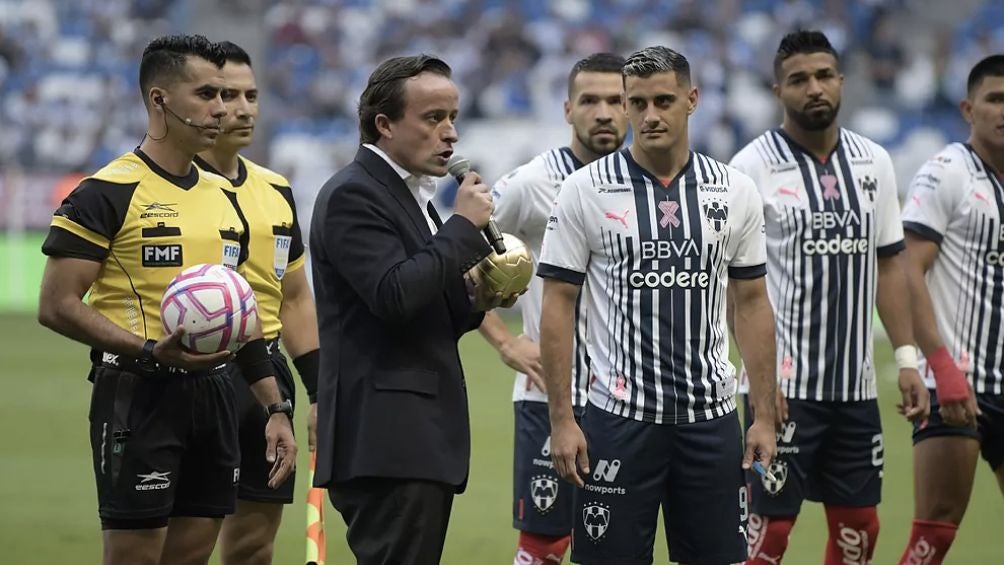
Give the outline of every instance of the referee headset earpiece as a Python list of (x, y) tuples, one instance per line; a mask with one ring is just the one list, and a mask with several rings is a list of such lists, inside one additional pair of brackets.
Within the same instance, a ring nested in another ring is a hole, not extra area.
[(161, 141), (166, 138), (168, 133), (167, 118), (166, 112), (168, 111), (164, 103), (163, 97), (160, 95), (156, 95), (153, 99), (154, 104), (159, 106), (165, 111), (164, 116), (164, 126), (165, 130), (164, 135), (158, 138), (153, 137), (148, 132), (144, 135), (153, 141)]

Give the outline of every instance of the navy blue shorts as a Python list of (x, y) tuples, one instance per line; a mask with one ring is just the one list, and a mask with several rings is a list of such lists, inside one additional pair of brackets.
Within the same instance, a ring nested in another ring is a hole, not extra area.
[(199, 517), (221, 517), (234, 511), (239, 460), (234, 393), (230, 378), (222, 371), (207, 374), (158, 376), (142, 375), (108, 366), (93, 369), (94, 382), (89, 414), (91, 443), (100, 515), (104, 529), (132, 529), (131, 522), (163, 518), (163, 524), (143, 526), (160, 527), (172, 516)]
[[(829, 402), (788, 399), (789, 417), (777, 435), (778, 455), (770, 469), (776, 480), (772, 482), (753, 471), (747, 471), (751, 486), (751, 508), (754, 513), (766, 516), (791, 516), (798, 515), (803, 499), (837, 506), (868, 507), (877, 505), (881, 499), (884, 447), (878, 404), (876, 400), (849, 402)], [(744, 409), (746, 428), (752, 423), (748, 400), (744, 394)]]
[(945, 424), (938, 411), (939, 406), (935, 390), (930, 391), (931, 401), (931, 413), (927, 425), (923, 430), (919, 430), (919, 423), (914, 423), (913, 441), (915, 445), (926, 438), (944, 436), (956, 436), (973, 437), (980, 442), (982, 456), (994, 471), (1004, 463), (1004, 395), (977, 394), (976, 399), (982, 414), (978, 419), (976, 429), (968, 427), (956, 427)]
[(575, 492), (576, 517), (572, 542), (572, 562), (586, 564), (647, 565), (653, 562), (653, 548), (660, 506), (664, 516), (670, 561), (677, 562), (720, 564), (743, 562), (747, 558), (746, 523), (748, 515), (748, 497), (741, 466), (743, 447), (738, 417), (735, 412), (717, 419), (685, 425), (663, 425), (627, 419), (589, 404), (582, 418), (582, 428), (587, 441), (591, 475), (584, 478), (585, 487)]
[(573, 499), (574, 485), (562, 480), (554, 470), (550, 455), (550, 430), (548, 406), (545, 402), (520, 401), (514, 403), (515, 440), (514, 445), (513, 489), (513, 527), (520, 531), (548, 536), (561, 536), (570, 535), (573, 523)]
[[(236, 362), (228, 365), (235, 390), (238, 414), (240, 450), (241, 454), (240, 477), (237, 495), (239, 499), (255, 502), (276, 503), (288, 504), (294, 502), (295, 470), (278, 489), (271, 489), (267, 484), (272, 465), (266, 459), (266, 451), (265, 426), (268, 420), (266, 412), (242, 376)], [(278, 338), (267, 342), (269, 354), (274, 368), (274, 373), (280, 393), (284, 399), (295, 401), (293, 377), (285, 357), (280, 349)]]

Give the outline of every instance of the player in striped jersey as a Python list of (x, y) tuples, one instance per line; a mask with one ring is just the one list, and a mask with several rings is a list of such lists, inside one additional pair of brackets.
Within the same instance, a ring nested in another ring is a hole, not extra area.
[[(568, 546), (573, 520), (573, 487), (558, 478), (549, 457), (549, 426), (545, 392), (542, 381), (538, 341), (543, 281), (535, 277), (522, 300), (523, 336), (513, 336), (499, 316), (492, 312), (486, 314), (481, 331), (510, 367), (517, 371), (513, 392), (515, 423), (513, 524), (521, 532), (517, 549), (516, 563), (560, 562)], [(627, 121), (623, 107), (622, 56), (599, 52), (577, 62), (569, 74), (565, 119), (573, 128), (570, 146), (548, 150), (503, 177), (493, 186), (494, 216), (501, 230), (518, 236), (530, 248), (535, 264), (539, 263), (541, 245), (550, 212), (562, 182), (575, 170), (620, 148), (626, 133)], [(589, 370), (584, 340), (585, 314), (577, 307), (572, 384), (572, 402), (577, 412), (584, 408)]]
[(942, 563), (968, 506), (979, 452), (989, 464), (1004, 492), (1004, 333), (1000, 332), (1004, 309), (1004, 129), (1004, 54), (990, 56), (973, 67), (967, 81), (967, 98), (960, 103), (961, 113), (971, 127), (967, 143), (952, 143), (926, 163), (913, 178), (903, 216), (906, 233), (908, 277), (913, 299), (915, 338), (926, 359), (920, 364), (932, 394), (932, 414), (927, 426), (914, 426), (915, 517), (909, 542), (900, 562), (905, 565), (932, 565)]
[(876, 505), (880, 502), (883, 446), (876, 392), (872, 326), (875, 303), (897, 353), (903, 410), (910, 419), (926, 418), (928, 398), (913, 361), (900, 359), (913, 352), (906, 278), (898, 254), (904, 247), (893, 167), (886, 150), (837, 124), (843, 78), (837, 55), (824, 35), (817, 31), (798, 31), (783, 37), (775, 58), (775, 93), (784, 109), (783, 125), (758, 137), (735, 156), (730, 164), (753, 177), (764, 203), (768, 256), (767, 280), (777, 323), (780, 413), (784, 421), (777, 436), (779, 457), (771, 469), (774, 480), (751, 474), (750, 564), (780, 563), (788, 537), (804, 499), (824, 502), (830, 533), (825, 564), (870, 561), (878, 531)]
[[(231, 180), (226, 194), (236, 205), (248, 236), (248, 258), (240, 268), (257, 296), (259, 317), (270, 358), (283, 399), (293, 401), (295, 397), (293, 378), (279, 342), (279, 333), (299, 372), (311, 403), (308, 415), (308, 445), (313, 451), (316, 422), (316, 393), (318, 349), (317, 325), (314, 304), (303, 267), (305, 260), (304, 248), (289, 183), (285, 178), (240, 156), (239, 152), (252, 143), (258, 112), (258, 91), (250, 57), (241, 47), (229, 42), (220, 42), (225, 57), (223, 101), (228, 112), (222, 123), (223, 132), (213, 147), (200, 153), (195, 159), (197, 166)], [(236, 366), (232, 366), (237, 402), (241, 460), (236, 510), (224, 520), (220, 533), (221, 560), (223, 564), (265, 565), (272, 562), (273, 544), (282, 516), (283, 505), (293, 502), (295, 474), (278, 488), (268, 485), (269, 468), (258, 454), (265, 448), (261, 431), (265, 415), (243, 383)]]
[[(665, 47), (650, 47), (630, 55), (623, 69), (627, 115), (636, 137), (629, 148), (602, 158), (570, 175), (563, 184), (545, 233), (538, 275), (545, 278), (541, 328), (541, 350), (549, 394), (552, 459), (560, 475), (578, 485), (571, 560), (583, 563), (650, 564), (659, 507), (664, 513), (672, 562), (722, 564), (745, 560), (746, 489), (742, 471), (758, 456), (768, 465), (774, 454), (774, 358), (773, 321), (766, 289), (762, 204), (750, 177), (689, 149), (688, 118), (697, 106), (698, 92), (691, 84), (689, 64), (683, 56)], [(745, 456), (735, 405), (735, 368), (729, 363), (725, 318), (725, 291), (734, 285), (738, 312), (743, 321), (737, 336), (753, 378), (757, 419), (748, 432)], [(585, 282), (591, 383), (581, 429), (575, 421), (571, 393), (573, 319), (580, 286)]]

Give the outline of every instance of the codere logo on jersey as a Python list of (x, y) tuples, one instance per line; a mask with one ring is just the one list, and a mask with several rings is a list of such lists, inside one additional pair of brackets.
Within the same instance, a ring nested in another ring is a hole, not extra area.
[(664, 288), (668, 289), (673, 288), (687, 289), (708, 288), (710, 283), (710, 274), (706, 272), (698, 272), (679, 269), (674, 265), (665, 271), (653, 271), (645, 272), (635, 271), (629, 274), (629, 284), (636, 289), (641, 289), (645, 288), (654, 289)]
[(140, 215), (140, 219), (151, 218), (171, 218), (178, 217), (179, 213), (170, 207), (177, 205), (173, 203), (169, 204), (163, 204), (156, 202), (152, 202), (152, 203), (144, 205), (144, 210)]

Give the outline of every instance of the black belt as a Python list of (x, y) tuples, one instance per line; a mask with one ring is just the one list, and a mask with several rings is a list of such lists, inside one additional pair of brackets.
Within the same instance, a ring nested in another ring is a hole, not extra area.
[(207, 376), (224, 372), (226, 368), (226, 363), (208, 369), (192, 370), (156, 363), (151, 366), (145, 366), (141, 364), (134, 358), (126, 356), (97, 351), (92, 351), (92, 359), (95, 365), (129, 372), (142, 376), (169, 377), (185, 376), (194, 377)]

